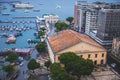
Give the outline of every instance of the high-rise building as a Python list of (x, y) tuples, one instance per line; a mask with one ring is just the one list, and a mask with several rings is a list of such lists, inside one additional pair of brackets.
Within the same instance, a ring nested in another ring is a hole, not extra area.
[(97, 36), (104, 44), (104, 42), (108, 42), (112, 41), (114, 36), (120, 36), (120, 9), (101, 9), (98, 16), (98, 23)]
[(77, 15), (77, 16), (74, 21), (75, 25), (73, 26), (78, 28), (77, 29), (80, 31), (78, 32), (82, 32), (88, 35), (104, 46), (109, 48), (111, 47), (112, 43), (113, 36), (120, 36), (120, 26), (119, 28), (120, 22), (120, 4), (116, 3), (111, 3), (99, 2), (89, 3), (85, 2), (77, 1), (77, 8), (74, 10), (78, 13), (73, 15)]
[(87, 7), (88, 7), (88, 3), (85, 1), (77, 1), (75, 5), (74, 16), (74, 26), (77, 31), (84, 33), (85, 31), (86, 15)]
[(74, 26), (77, 27), (77, 22), (78, 24), (77, 20), (78, 22), (78, 6), (76, 1), (76, 4), (74, 6)]
[(97, 22), (98, 12), (101, 8), (105, 7), (109, 7), (108, 4), (104, 3), (96, 3), (98, 2), (94, 3), (88, 3), (85, 1), (77, 1), (74, 7), (74, 28), (78, 30), (77, 31), (84, 33), (89, 34), (89, 31), (92, 29), (96, 29), (97, 27)]
[(86, 13), (86, 23), (85, 28), (85, 32), (88, 36), (90, 33), (90, 31), (95, 30), (97, 29), (97, 25), (98, 15), (99, 8), (92, 8), (94, 9), (89, 9)]

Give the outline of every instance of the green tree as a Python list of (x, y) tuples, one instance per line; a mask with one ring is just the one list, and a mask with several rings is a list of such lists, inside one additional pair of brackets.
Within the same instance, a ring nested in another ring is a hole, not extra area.
[(56, 31), (60, 31), (63, 30), (68, 29), (68, 26), (65, 22), (59, 21), (56, 23), (55, 22)]
[(14, 67), (11, 65), (6, 65), (8, 66), (4, 66), (3, 69), (4, 71), (8, 72), (8, 74), (12, 73), (14, 71)]
[(94, 68), (94, 66), (92, 60), (82, 58), (76, 55), (74, 54), (76, 53), (71, 52), (67, 52), (62, 54), (61, 53), (59, 60), (60, 58), (60, 63), (61, 63), (65, 65), (65, 70), (69, 73), (77, 76), (78, 78), (78, 80), (81, 76), (82, 75), (90, 75)]
[(85, 60), (86, 69), (88, 70), (85, 71), (85, 75), (90, 75), (94, 68), (94, 65), (92, 60), (88, 59)]
[(74, 54), (76, 53), (70, 52), (66, 52), (62, 54), (61, 54), (59, 58), (61, 63), (66, 65), (67, 64), (72, 61), (76, 60), (78, 57), (78, 56)]
[(45, 42), (40, 42), (34, 47), (36, 48), (38, 52), (45, 52), (46, 50), (47, 45), (46, 44)]
[(36, 62), (36, 60), (35, 59), (31, 59), (27, 65), (27, 66), (29, 70), (33, 70), (34, 73), (34, 69), (36, 69), (40, 67), (40, 64)]
[(6, 59), (7, 60), (11, 62), (13, 62), (18, 59), (18, 54), (17, 54), (13, 52), (9, 53)]
[(45, 62), (45, 66), (48, 68), (49, 68), (51, 64), (52, 64), (50, 60), (49, 60)]
[(74, 80), (74, 78), (68, 75), (64, 68), (61, 67), (59, 63), (53, 63), (50, 67), (50, 76), (51, 76), (53, 80)]
[(67, 21), (71, 24), (74, 18), (73, 17), (69, 17), (65, 19), (67, 20), (65, 21)]
[(41, 36), (42, 38), (45, 34), (45, 32), (39, 31), (38, 33), (38, 37), (40, 37)]
[(40, 30), (40, 31), (45, 32), (46, 28), (45, 27), (41, 27)]

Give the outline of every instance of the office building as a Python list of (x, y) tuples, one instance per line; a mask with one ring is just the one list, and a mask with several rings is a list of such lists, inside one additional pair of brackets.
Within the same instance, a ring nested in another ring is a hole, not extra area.
[(112, 43), (113, 37), (116, 36), (120, 36), (120, 9), (101, 9), (98, 16), (98, 24), (97, 35), (95, 35), (99, 38), (99, 42), (104, 45), (111, 45)]

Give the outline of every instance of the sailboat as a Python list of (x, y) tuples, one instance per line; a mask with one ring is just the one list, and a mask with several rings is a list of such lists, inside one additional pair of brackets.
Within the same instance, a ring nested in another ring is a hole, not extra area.
[(59, 9), (61, 8), (61, 6), (57, 4), (56, 8)]

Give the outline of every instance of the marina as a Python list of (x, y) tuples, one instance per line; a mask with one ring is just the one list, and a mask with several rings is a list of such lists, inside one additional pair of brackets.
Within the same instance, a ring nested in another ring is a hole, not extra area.
[[(56, 3), (57, 3), (59, 2), (52, 3), (55, 5), (48, 5), (50, 4), (45, 2), (47, 1), (38, 1), (38, 3), (37, 3), (34, 1), (30, 0), (29, 3), (29, 4), (33, 5), (31, 9), (30, 7), (29, 9), (25, 7), (26, 8), (21, 8), (21, 9), (13, 7), (13, 5), (18, 4), (28, 4), (28, 1), (18, 1), (8, 0), (10, 1), (6, 0), (1, 0), (0, 3), (0, 11), (1, 9), (0, 14), (0, 40), (1, 44), (0, 47), (0, 51), (4, 50), (5, 48), (9, 49), (14, 48), (19, 48), (30, 47), (34, 47), (35, 44), (39, 41), (41, 40), (35, 36), (37, 35), (36, 33), (38, 29), (36, 26), (40, 25), (36, 23), (37, 16), (36, 18), (37, 15), (40, 19), (41, 18), (43, 14), (50, 13), (55, 13), (62, 16), (60, 17), (63, 19), (67, 16), (63, 13), (65, 12), (61, 12), (61, 9), (56, 9)], [(16, 38), (14, 43), (6, 43), (8, 39), (11, 35), (15, 36), (11, 38)], [(50, 6), (51, 7), (46, 7), (46, 5)], [(63, 8), (63, 5), (62, 6)], [(71, 11), (71, 8), (70, 9)]]

